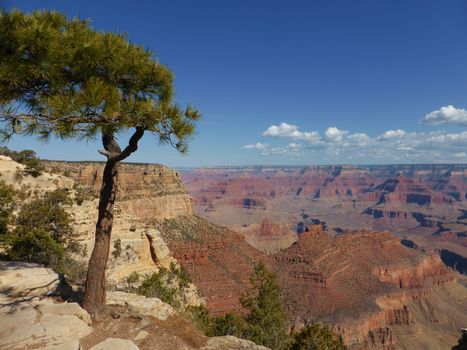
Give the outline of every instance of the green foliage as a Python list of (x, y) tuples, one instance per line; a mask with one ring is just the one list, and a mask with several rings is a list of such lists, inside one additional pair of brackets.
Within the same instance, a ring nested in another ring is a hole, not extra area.
[(137, 289), (134, 285), (140, 280), (140, 276), (137, 272), (133, 272), (124, 280), (125, 288), (128, 292), (137, 292)]
[(251, 291), (242, 297), (241, 301), (243, 306), (248, 309), (249, 312), (245, 319), (247, 326), (246, 334), (247, 338), (258, 344), (266, 346), (275, 349), (279, 349), (283, 347), (287, 340), (286, 317), (281, 304), (280, 297), (279, 288), (274, 274), (268, 271), (264, 263), (260, 262), (255, 268), (250, 280), (253, 287)]
[(179, 268), (172, 262), (169, 269), (162, 267), (161, 266), (158, 272), (151, 275), (144, 279), (140, 286), (133, 290), (138, 293), (147, 297), (156, 297), (177, 309), (181, 309), (181, 300), (182, 298), (180, 294), (183, 288), (187, 287), (191, 280), (187, 272), (183, 268)]
[(63, 207), (71, 202), (64, 190), (59, 189), (52, 192), (48, 192), (41, 198), (33, 200), (23, 205), (15, 220), (15, 228), (10, 232), (3, 235), (1, 241), (7, 256), (9, 260), (34, 262), (51, 267), (59, 272), (63, 272), (65, 253), (65, 245), (70, 239), (70, 235), (72, 231), (68, 214)]
[(139, 128), (154, 133), (162, 143), (169, 143), (182, 152), (186, 151), (186, 140), (194, 131), (194, 123), (201, 115), (190, 106), (183, 110), (173, 103), (173, 75), (166, 67), (153, 58), (153, 54), (141, 46), (130, 43), (124, 35), (95, 31), (88, 21), (75, 18), (70, 20), (60, 13), (47, 11), (35, 11), (29, 14), (14, 10), (0, 13), (0, 91), (1, 119), (6, 122), (2, 130), (3, 137), (7, 139), (14, 134), (36, 135), (45, 141), (53, 134), (63, 138), (75, 137), (92, 138), (100, 132), (116, 134), (130, 128)]
[(207, 335), (211, 337), (211, 330), (213, 318), (210, 317), (208, 309), (203, 305), (197, 306), (189, 306), (184, 310), (184, 314), (196, 327)]
[(121, 241), (122, 240), (118, 239), (114, 242), (114, 249), (112, 253), (112, 255), (115, 259), (121, 256), (122, 250)]
[(239, 315), (235, 313), (231, 312), (223, 316), (217, 317), (212, 318), (208, 332), (207, 336), (219, 336), (230, 335), (238, 337), (246, 337), (249, 335), (244, 333), (248, 330), (248, 325), (244, 319)]
[[(94, 194), (92, 189), (88, 187), (80, 185), (76, 183), (75, 183), (73, 188), (75, 191), (75, 195), (74, 200), (77, 205), (80, 206), (82, 205), (84, 201), (89, 200), (91, 200), (95, 198), (95, 194)], [(64, 172), (64, 176), (70, 177), (70, 174), (67, 175), (65, 174), (68, 170)]]
[(345, 347), (341, 339), (336, 337), (336, 336), (327, 326), (323, 326), (317, 323), (315, 323), (302, 329), (300, 333), (294, 335), (290, 348), (290, 350), (344, 350)]
[(16, 227), (15, 231), (19, 233), (41, 229), (46, 232), (56, 241), (60, 243), (65, 243), (72, 230), (69, 216), (63, 206), (71, 204), (68, 194), (64, 189), (58, 189), (57, 190), (45, 193), (43, 197), (24, 204), (16, 219)]
[(179, 289), (188, 287), (191, 282), (192, 284), (192, 282), (191, 278), (186, 270), (181, 266), (178, 267), (174, 262), (171, 262), (170, 267), (170, 272), (175, 275), (176, 278), (178, 282), (178, 287), (181, 288)]
[(63, 265), (63, 260), (65, 253), (65, 251), (62, 245), (51, 237), (49, 233), (41, 229), (35, 229), (31, 231), (14, 231), (7, 242), (9, 246), (6, 250), (8, 259), (15, 261), (22, 261), (33, 262), (45, 265), (51, 267), (55, 270), (61, 272)]
[(11, 222), (14, 208), (14, 190), (12, 186), (6, 184), (4, 181), (0, 180), (0, 235), (8, 234), (8, 226)]
[[(11, 150), (6, 147), (0, 147), (0, 154), (11, 158), (15, 161), (26, 166), (24, 173), (31, 176), (36, 177), (40, 176), (44, 169), (40, 161), (37, 157), (35, 152), (31, 150), (15, 151)], [(17, 176), (19, 177), (23, 174), (17, 172)]]

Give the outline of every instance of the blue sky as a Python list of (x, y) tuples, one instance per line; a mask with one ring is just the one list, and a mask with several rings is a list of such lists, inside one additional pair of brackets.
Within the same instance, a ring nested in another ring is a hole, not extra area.
[[(192, 103), (204, 114), (187, 156), (181, 156), (168, 147), (162, 147), (147, 134), (138, 151), (128, 161), (163, 163), (172, 166), (237, 165), (252, 164), (294, 164), (467, 162), (467, 2), (459, 0), (440, 1), (420, 0), (365, 0), (279, 1), (247, 0), (95, 1), (23, 1), (0, 1), (5, 8), (59, 10), (69, 15), (92, 19), (93, 28), (127, 33), (131, 40), (153, 50), (160, 61), (170, 67), (175, 73), (176, 100), (181, 104)], [(43, 159), (101, 159), (97, 151), (99, 144), (56, 140), (44, 145), (26, 138), (16, 138), (8, 145), (15, 149), (33, 148)]]

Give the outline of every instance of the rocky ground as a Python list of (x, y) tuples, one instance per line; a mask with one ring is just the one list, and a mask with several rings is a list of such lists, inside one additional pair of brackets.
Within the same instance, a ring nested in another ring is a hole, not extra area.
[(96, 321), (92, 321), (89, 315), (78, 303), (66, 301), (66, 296), (70, 297), (70, 287), (65, 288), (58, 275), (51, 270), (35, 264), (16, 262), (0, 262), (0, 349), (10, 350), (31, 349), (64, 350), (159, 350), (173, 349), (228, 350), (261, 350), (265, 348), (248, 341), (229, 336), (209, 338), (205, 336), (171, 307), (156, 298), (148, 298), (128, 293), (119, 292), (109, 293), (106, 313)]

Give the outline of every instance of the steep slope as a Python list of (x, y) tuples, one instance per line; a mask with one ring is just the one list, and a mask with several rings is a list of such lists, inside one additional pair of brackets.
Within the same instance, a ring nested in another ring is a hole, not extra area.
[(276, 226), (288, 227), (281, 234), (285, 236), (289, 228), (301, 233), (307, 225), (323, 222), (331, 232), (339, 233), (349, 230), (371, 229), (380, 231), (389, 230), (397, 234), (400, 238), (412, 240), (421, 248), (435, 253), (445, 249), (466, 259), (467, 255), (467, 201), (465, 197), (467, 192), (467, 165), (445, 165), (338, 166), (278, 167), (234, 167), (194, 169), (181, 173), (189, 192), (194, 198), (194, 212), (212, 222), (226, 226), (242, 233), (257, 247), (264, 250), (277, 239), (278, 235), (271, 236), (271, 243), (256, 225), (264, 220)]
[(404, 348), (408, 349), (445, 347), (455, 343), (459, 328), (467, 321), (467, 290), (457, 282), (458, 276), (443, 264), (437, 256), (432, 256), (401, 246), (397, 238), (387, 232), (357, 231), (334, 237), (329, 236), (318, 226), (314, 226), (287, 250), (272, 256), (274, 266), (280, 281), (284, 303), (290, 316), (298, 323), (317, 320), (332, 324), (351, 348)]

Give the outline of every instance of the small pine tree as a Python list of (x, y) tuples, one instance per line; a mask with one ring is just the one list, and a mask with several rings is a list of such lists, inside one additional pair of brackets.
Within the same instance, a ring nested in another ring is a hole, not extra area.
[(344, 350), (345, 348), (341, 338), (336, 337), (336, 335), (330, 330), (328, 326), (323, 326), (315, 322), (314, 324), (307, 326), (294, 336), (292, 341), (291, 350)]
[(266, 346), (275, 349), (281, 349), (285, 344), (287, 340), (286, 317), (280, 299), (279, 288), (274, 274), (268, 271), (264, 263), (260, 262), (255, 268), (250, 280), (253, 287), (252, 290), (241, 298), (242, 305), (250, 311), (245, 319), (247, 323), (246, 337), (258, 344)]

